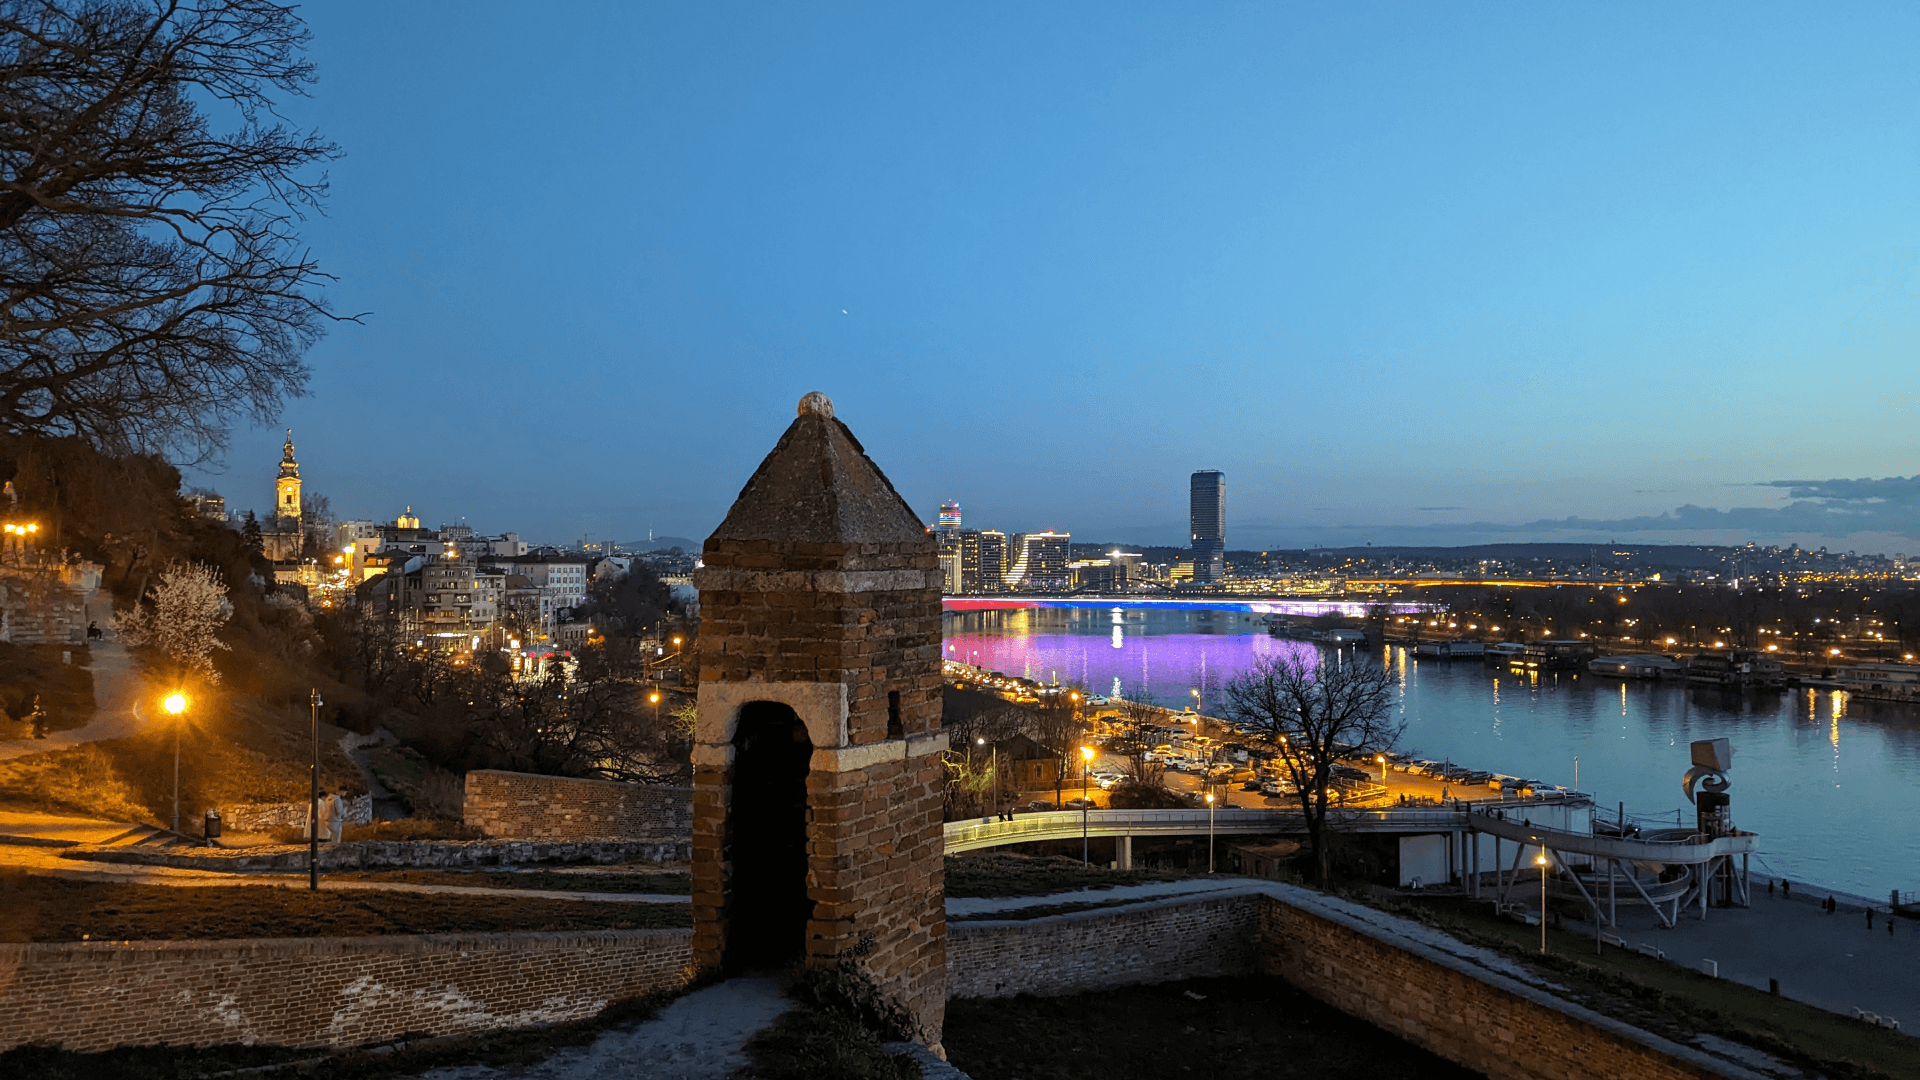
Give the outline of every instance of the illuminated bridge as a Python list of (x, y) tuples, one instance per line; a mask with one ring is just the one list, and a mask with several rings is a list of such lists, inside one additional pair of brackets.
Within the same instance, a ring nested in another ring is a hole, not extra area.
[(1397, 614), (1442, 610), (1443, 604), (1421, 601), (1373, 601), (1345, 599), (1273, 598), (1234, 596), (1176, 598), (1127, 596), (1106, 597), (1088, 596), (1042, 597), (1029, 594), (1004, 596), (963, 595), (943, 597), (943, 609), (951, 612), (1035, 609), (1103, 609), (1124, 608), (1134, 610), (1207, 611), (1298, 616), (1336, 615), (1364, 618), (1371, 610), (1383, 607)]

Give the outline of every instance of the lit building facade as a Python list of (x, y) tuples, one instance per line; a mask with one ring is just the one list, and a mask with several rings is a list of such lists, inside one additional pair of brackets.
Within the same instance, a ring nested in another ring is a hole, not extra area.
[(1197, 583), (1208, 583), (1224, 578), (1225, 524), (1224, 474), (1216, 470), (1203, 470), (1192, 473), (1190, 483), (1190, 536), (1193, 555), (1193, 580)]
[(1071, 534), (1048, 531), (1040, 533), (1019, 534), (1012, 548), (1013, 561), (1005, 573), (1006, 584), (1011, 588), (1023, 591), (1064, 591), (1070, 587), (1071, 575), (1068, 566), (1070, 560)]

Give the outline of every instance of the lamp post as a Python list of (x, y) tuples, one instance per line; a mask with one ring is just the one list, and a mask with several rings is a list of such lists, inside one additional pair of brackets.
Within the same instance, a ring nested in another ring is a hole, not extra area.
[(1215, 794), (1210, 790), (1206, 795), (1209, 812), (1209, 874), (1215, 873), (1214, 840), (1214, 827), (1216, 804)]
[(317, 723), (317, 709), (323, 705), (323, 700), (316, 687), (310, 692), (310, 705), (312, 748), (312, 762), (310, 770), (309, 843), (309, 879), (310, 891), (317, 891), (318, 884), (317, 865), (317, 841), (319, 823), (318, 794), (319, 745)]
[(1381, 781), (1384, 786), (1387, 782), (1387, 762), (1384, 755), (1376, 755), (1376, 762), (1380, 765), (1381, 775)]
[(1079, 749), (1083, 760), (1083, 796), (1082, 800), (1083, 820), (1083, 868), (1090, 868), (1089, 821), (1089, 812), (1090, 808), (1088, 784), (1088, 778), (1093, 751), (1090, 747), (1083, 746)]
[(172, 831), (177, 834), (180, 829), (180, 804), (179, 793), (181, 724), (184, 713), (188, 706), (188, 698), (182, 693), (177, 691), (164, 698), (163, 707), (174, 719), (175, 736), (173, 782), (173, 798)]
[(1534, 861), (1540, 868), (1541, 898), (1539, 917), (1541, 942), (1539, 951), (1544, 955), (1547, 951), (1547, 939), (1546, 930), (1547, 926), (1546, 893), (1547, 873), (1549, 862), (1546, 852), (1543, 848)]

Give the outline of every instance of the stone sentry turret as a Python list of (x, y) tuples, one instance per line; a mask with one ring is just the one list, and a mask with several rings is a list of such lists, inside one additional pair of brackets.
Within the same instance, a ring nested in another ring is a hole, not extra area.
[(728, 971), (853, 964), (910, 1017), (927, 1045), (940, 1043), (945, 993), (943, 850), (941, 822), (941, 578), (935, 541), (834, 412), (825, 394), (803, 396), (796, 418), (747, 483), (721, 525), (704, 543), (700, 587), (699, 685), (694, 757), (694, 960), (697, 968)]

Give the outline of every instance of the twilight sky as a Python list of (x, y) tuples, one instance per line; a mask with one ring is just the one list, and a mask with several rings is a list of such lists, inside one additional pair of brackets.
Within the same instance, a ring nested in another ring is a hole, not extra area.
[[(424, 517), (545, 539), (707, 535), (807, 390), (822, 390), (916, 509), (959, 498), (971, 525), (1069, 529), (1089, 539), (1183, 543), (1187, 473), (1201, 467), (1228, 473), (1230, 546), (1539, 539), (1810, 541), (1870, 551), (1920, 549), (1915, 413), (1920, 281), (1920, 8), (1854, 4), (662, 5), (404, 4), (335, 1), (307, 6), (320, 85), (286, 111), (341, 144), (328, 216), (304, 228), (341, 312), (370, 312), (312, 350), (312, 395), (288, 406), (308, 484), (345, 516), (390, 517), (408, 502)], [(223, 472), (200, 476), (240, 507), (270, 507), (279, 430), (237, 431)]]

